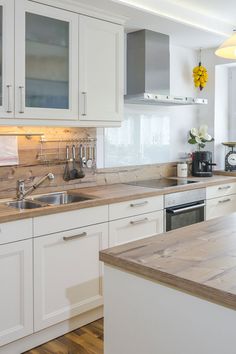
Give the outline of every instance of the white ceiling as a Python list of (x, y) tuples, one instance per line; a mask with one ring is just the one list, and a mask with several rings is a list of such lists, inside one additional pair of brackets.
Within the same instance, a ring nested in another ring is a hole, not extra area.
[(89, 5), (96, 7), (103, 11), (110, 12), (118, 16), (123, 16), (127, 18), (126, 27), (128, 31), (136, 29), (145, 28), (170, 35), (171, 42), (174, 44), (197, 49), (201, 47), (204, 48), (216, 47), (228, 37), (231, 33), (236, 24), (236, 0), (98, 0), (78, 0), (78, 2), (88, 6)]
[(218, 0), (169, 0), (169, 2), (174, 3), (182, 7), (185, 7), (201, 13), (204, 13), (211, 17), (214, 17), (231, 24), (236, 25), (236, 1), (234, 0), (224, 0), (226, 1)]

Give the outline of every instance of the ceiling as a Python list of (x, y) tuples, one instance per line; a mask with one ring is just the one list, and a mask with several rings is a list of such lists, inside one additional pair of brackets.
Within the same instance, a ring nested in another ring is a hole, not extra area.
[(167, 0), (78, 0), (78, 2), (84, 5), (96, 7), (100, 10), (112, 13), (126, 18), (126, 28), (128, 32), (137, 29), (144, 28), (156, 31), (170, 35), (171, 43), (182, 46), (196, 49), (216, 47), (224, 41), (227, 37), (231, 35), (232, 31), (236, 25), (236, 0)]

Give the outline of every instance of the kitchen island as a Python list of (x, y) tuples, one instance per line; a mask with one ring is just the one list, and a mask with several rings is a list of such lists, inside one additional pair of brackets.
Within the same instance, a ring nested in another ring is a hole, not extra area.
[(151, 237), (106, 250), (100, 253), (100, 258), (105, 264), (104, 298), (105, 310), (105, 354), (235, 354), (236, 302), (236, 213), (230, 215)]

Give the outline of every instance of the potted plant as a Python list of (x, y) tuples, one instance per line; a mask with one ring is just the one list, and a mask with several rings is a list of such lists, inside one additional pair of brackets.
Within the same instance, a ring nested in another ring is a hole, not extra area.
[(192, 128), (189, 133), (189, 136), (188, 143), (193, 144), (197, 144), (198, 146), (198, 151), (201, 151), (205, 146), (207, 142), (211, 142), (215, 140), (214, 139), (211, 135), (208, 134), (208, 126), (206, 125), (201, 125), (199, 129), (195, 128)]
[(197, 144), (198, 148), (198, 151), (193, 152), (192, 155), (192, 175), (198, 177), (208, 177), (212, 176), (212, 166), (216, 164), (212, 162), (212, 153), (209, 151), (204, 151), (200, 150), (205, 147), (207, 142), (211, 142), (214, 140), (212, 136), (207, 133), (208, 129), (207, 125), (202, 125), (199, 129), (193, 128), (190, 130), (189, 135), (188, 143), (193, 144), (193, 145)]

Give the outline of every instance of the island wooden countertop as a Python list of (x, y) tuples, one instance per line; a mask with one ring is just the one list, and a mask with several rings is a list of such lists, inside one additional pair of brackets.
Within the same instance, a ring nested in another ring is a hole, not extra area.
[(210, 301), (232, 308), (236, 310), (236, 212), (227, 216), (218, 218), (172, 231), (119, 246), (100, 252), (100, 260), (109, 265), (117, 267), (122, 270), (132, 272), (136, 275), (146, 277), (151, 280), (156, 281)]
[(71, 189), (70, 192), (76, 194), (86, 195), (92, 198), (92, 199), (80, 202), (63, 205), (52, 205), (36, 209), (24, 210), (18, 210), (12, 207), (9, 207), (5, 205), (6, 200), (0, 200), (0, 223), (22, 219), (52, 214), (80, 209), (87, 208), (116, 203), (131, 200), (178, 192), (188, 190), (201, 188), (209, 186), (233, 182), (236, 182), (236, 177), (224, 176), (218, 175), (213, 177), (203, 178), (197, 178), (189, 177), (188, 180), (195, 180), (200, 182), (186, 185), (180, 185), (172, 187), (168, 187), (163, 189), (149, 188), (142, 187), (125, 184), (117, 184), (102, 186), (91, 187), (87, 188)]

